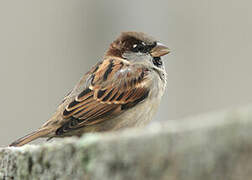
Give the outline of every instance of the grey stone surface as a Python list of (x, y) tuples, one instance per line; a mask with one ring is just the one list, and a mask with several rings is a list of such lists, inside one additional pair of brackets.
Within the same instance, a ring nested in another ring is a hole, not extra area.
[(80, 139), (74, 138), (68, 138), (55, 142), (38, 145), (28, 145), (18, 148), (4, 148), (0, 150), (0, 180), (12, 179), (23, 180), (29, 179), (36, 180), (50, 180), (61, 179), (66, 180), (70, 179), (105, 180), (139, 179), (150, 180), (156, 179), (167, 180), (246, 180), (251, 179), (252, 175), (252, 105), (247, 107), (232, 109), (222, 112), (212, 113), (175, 121), (168, 121), (165, 123), (154, 123), (144, 129), (131, 129), (120, 132), (100, 134), (87, 134)]

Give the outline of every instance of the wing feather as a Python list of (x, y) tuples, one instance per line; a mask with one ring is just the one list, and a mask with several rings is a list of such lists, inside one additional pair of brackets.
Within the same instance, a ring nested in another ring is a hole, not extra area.
[(147, 78), (149, 70), (141, 65), (133, 65), (126, 61), (118, 59), (110, 59), (108, 58), (102, 62), (98, 63), (95, 68), (94, 66), (89, 73), (89, 77), (92, 77), (90, 83), (85, 86), (86, 88), (78, 94), (75, 97), (66, 107), (63, 113), (64, 120), (66, 118), (66, 123), (61, 127), (57, 131), (56, 135), (62, 135), (72, 130), (77, 129), (82, 127), (99, 123), (109, 118), (112, 118), (118, 115), (127, 109), (134, 107), (136, 105), (148, 97), (149, 91), (149, 84)]

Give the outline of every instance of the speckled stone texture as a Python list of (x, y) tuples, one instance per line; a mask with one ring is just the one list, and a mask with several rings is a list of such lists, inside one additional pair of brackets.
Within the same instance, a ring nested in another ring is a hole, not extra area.
[(94, 180), (151, 180), (155, 179), (168, 180), (250, 180), (252, 176), (252, 106), (248, 106), (242, 108), (232, 109), (222, 112), (207, 114), (175, 121), (168, 121), (165, 123), (154, 123), (143, 129), (132, 129), (120, 132), (100, 134), (88, 134), (79, 139), (75, 138), (66, 138), (56, 142), (39, 145), (28, 145), (18, 148), (6, 148), (0, 149), (0, 180), (6, 180), (10, 179), (19, 180), (54, 180), (58, 179), (69, 180), (81, 179)]

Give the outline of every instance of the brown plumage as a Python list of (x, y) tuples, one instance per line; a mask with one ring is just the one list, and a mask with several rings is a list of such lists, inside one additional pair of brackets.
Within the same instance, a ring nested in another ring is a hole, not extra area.
[[(84, 76), (71, 92), (64, 100), (55, 113), (41, 128), (14, 142), (9, 146), (21, 146), (31, 141), (40, 137), (51, 137), (79, 136), (86, 132), (93, 132), (115, 130), (129, 127), (138, 126), (147, 119), (152, 118), (144, 116), (152, 116), (156, 108), (156, 101), (160, 101), (166, 83), (165, 72), (162, 65), (160, 66), (155, 65), (155, 59), (160, 62), (160, 57), (170, 52), (165, 46), (160, 45), (152, 38), (143, 33), (131, 32), (124, 33), (111, 44), (103, 60), (99, 62), (88, 72)], [(142, 115), (133, 116), (135, 112)]]

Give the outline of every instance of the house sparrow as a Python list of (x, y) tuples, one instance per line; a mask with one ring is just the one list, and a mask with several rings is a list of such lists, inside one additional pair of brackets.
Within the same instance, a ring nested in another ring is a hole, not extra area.
[(40, 137), (48, 137), (46, 138), (73, 136), (80, 136), (84, 133), (91, 132), (97, 132), (117, 130), (132, 127), (140, 127), (145, 125), (149, 122), (156, 111), (166, 86), (166, 74), (161, 57), (171, 52), (166, 46), (153, 39), (153, 38), (141, 32), (124, 32), (113, 42), (112, 42), (102, 61), (98, 62), (93, 68), (83, 76), (79, 82), (73, 89), (64, 99), (57, 109), (53, 116), (39, 129), (13, 142), (10, 146), (21, 146)]

